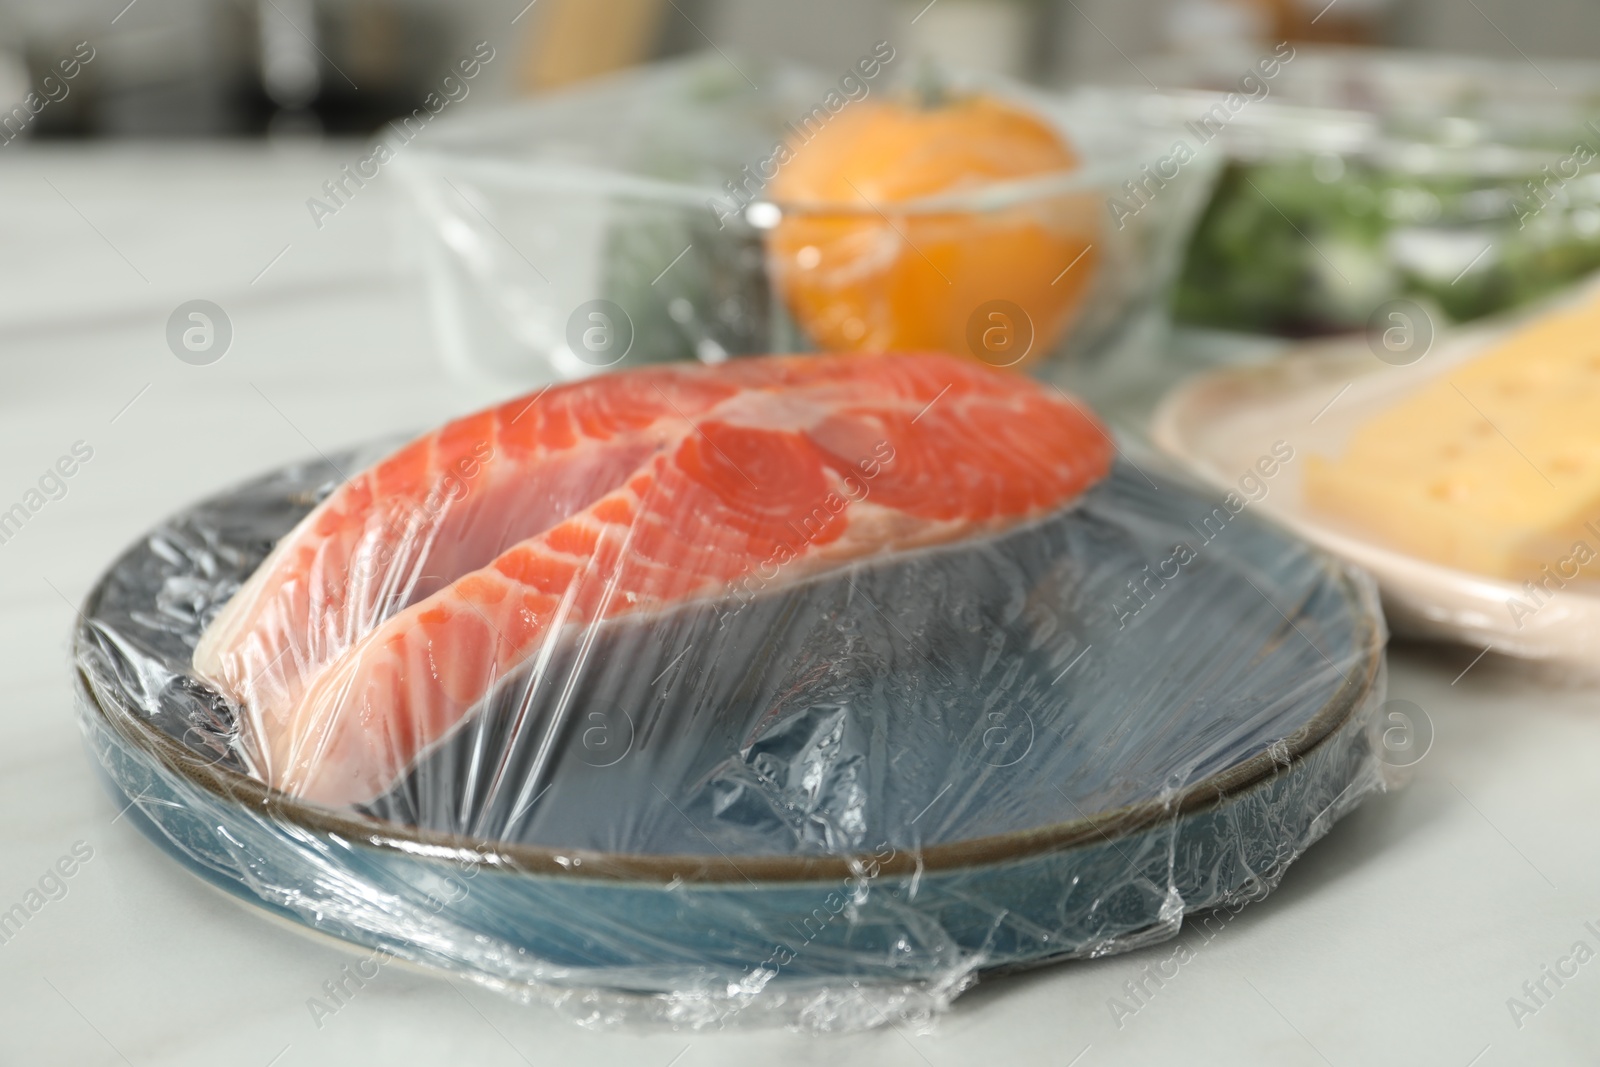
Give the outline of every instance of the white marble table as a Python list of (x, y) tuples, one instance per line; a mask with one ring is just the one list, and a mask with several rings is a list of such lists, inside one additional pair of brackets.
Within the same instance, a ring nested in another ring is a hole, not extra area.
[[(1119, 1026), (1108, 1002), (1174, 946), (982, 984), (924, 1034), (905, 1028), (824, 1038), (769, 1031), (721, 1033), (587, 1033), (543, 1007), (524, 1007), (482, 990), (391, 967), (320, 1028), (305, 1002), (355, 954), (266, 922), (198, 883), (122, 821), (92, 776), (71, 708), (65, 645), (74, 603), (113, 554), (170, 510), (256, 470), (385, 432), (423, 425), (474, 406), (482, 396), (446, 380), (435, 364), (416, 272), (389, 238), (390, 189), (377, 184), (318, 232), (303, 203), (356, 149), (274, 154), (263, 149), (36, 150), (0, 159), (0, 507), (12, 504), (78, 440), (94, 455), (0, 553), (0, 911), (21, 900), (60, 859), (80, 851), (65, 889), (0, 948), (0, 1066), (243, 1065), (515, 1063), (720, 1064), (1135, 1064), (1476, 1065), (1593, 1063), (1600, 1059), (1600, 962), (1587, 962), (1518, 1027), (1506, 1003), (1583, 941), (1599, 950), (1600, 868), (1600, 693), (1541, 680), (1490, 656), (1466, 670), (1474, 650), (1395, 649), (1391, 692), (1425, 708), (1438, 736), (1407, 790), (1372, 799), (1291, 869), (1280, 890), (1204, 943), (1186, 928), (1195, 957)], [(213, 367), (185, 366), (165, 348), (163, 324), (176, 304), (200, 296), (221, 304), (234, 323), (233, 349)]]

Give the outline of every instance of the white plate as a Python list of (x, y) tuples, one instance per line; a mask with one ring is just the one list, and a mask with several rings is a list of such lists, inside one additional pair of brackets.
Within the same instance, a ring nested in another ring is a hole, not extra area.
[(1152, 419), (1151, 436), (1159, 448), (1218, 486), (1238, 490), (1238, 481), (1281, 441), (1293, 448), (1294, 457), (1266, 482), (1268, 495), (1248, 506), (1270, 514), (1313, 542), (1368, 571), (1378, 580), (1392, 629), (1399, 634), (1453, 640), (1517, 656), (1594, 669), (1600, 659), (1600, 583), (1569, 584), (1530, 615), (1514, 618), (1507, 602), (1524, 596), (1521, 586), (1429, 562), (1389, 547), (1356, 527), (1308, 510), (1301, 491), (1306, 456), (1338, 456), (1352, 431), (1369, 416), (1449, 367), (1473, 355), (1502, 331), (1467, 332), (1413, 365), (1398, 368), (1376, 359), (1363, 340), (1310, 344), (1275, 363), (1209, 372), (1180, 385), (1163, 399)]

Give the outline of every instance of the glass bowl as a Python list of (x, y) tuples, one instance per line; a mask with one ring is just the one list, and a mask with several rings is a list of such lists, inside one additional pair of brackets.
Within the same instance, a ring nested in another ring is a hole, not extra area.
[[(1600, 266), (1600, 125), (1592, 122), (1600, 96), (1600, 64), (1420, 56), (1376, 50), (1301, 50), (1271, 86), (1271, 96), (1243, 109), (1217, 139), (1229, 159), (1186, 255), (1173, 301), (1179, 322), (1225, 330), (1298, 336), (1361, 330), (1381, 304), (1398, 299), (1416, 301), (1445, 322), (1468, 321), (1528, 304), (1574, 283)], [(1192, 120), (1215, 103), (1237, 62), (1194, 60), (1157, 73), (1163, 84), (1193, 85), (1199, 91), (1170, 97), (1171, 115)]]
[[(450, 365), (468, 375), (523, 386), (639, 363), (833, 347), (872, 348), (875, 325), (894, 318), (926, 347), (958, 351), (1004, 367), (1106, 353), (1160, 316), (1180, 250), (1209, 190), (1218, 155), (1172, 163), (1173, 130), (1137, 91), (1099, 90), (1053, 95), (998, 81), (953, 80), (958, 91), (978, 90), (1021, 105), (1062, 131), (1081, 162), (1075, 170), (894, 204), (827, 205), (784, 203), (767, 196), (768, 179), (780, 169), (779, 144), (797, 144), (843, 110), (896, 91), (892, 58), (869, 80), (862, 65), (843, 76), (713, 52), (634, 71), (568, 92), (446, 122), (396, 152), (393, 166), (408, 190), (406, 209), (421, 243), (439, 346)], [(884, 272), (847, 300), (805, 286), (822, 235), (870, 244), (868, 255)], [(906, 300), (905, 285), (922, 286), (922, 300)], [(830, 315), (844, 332), (818, 327)], [(1145, 193), (1129, 201), (1132, 181)]]

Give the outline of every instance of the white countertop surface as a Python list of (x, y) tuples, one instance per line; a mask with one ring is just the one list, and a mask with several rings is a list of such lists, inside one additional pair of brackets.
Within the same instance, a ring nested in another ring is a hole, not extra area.
[[(95, 455), (0, 553), (0, 910), (17, 903), (75, 843), (93, 855), (0, 951), (0, 1066), (110, 1065), (585, 1064), (1055, 1064), (1491, 1065), (1600, 1063), (1600, 962), (1587, 961), (1532, 1014), (1515, 1020), (1507, 1002), (1582, 942), (1600, 948), (1600, 692), (1549, 680), (1491, 655), (1468, 667), (1477, 649), (1393, 649), (1390, 692), (1425, 708), (1437, 736), (1407, 789), (1371, 799), (1291, 868), (1278, 892), (1243, 911), (1208, 943), (1184, 927), (1196, 956), (1119, 1027), (1108, 1002), (1174, 945), (982, 984), (931, 1025), (825, 1037), (774, 1031), (597, 1033), (466, 984), (391, 967), (320, 1028), (305, 1003), (356, 954), (263, 920), (195, 880), (123, 821), (95, 779), (72, 711), (66, 645), (74, 605), (113, 556), (166, 513), (249, 474), (383, 433), (425, 426), (479, 405), (483, 392), (446, 379), (435, 357), (417, 272), (391, 238), (392, 189), (377, 181), (318, 231), (303, 204), (357, 149), (174, 148), (9, 150), (0, 162), (0, 510), (19, 500), (45, 469), (81, 439)], [(218, 364), (190, 367), (167, 351), (163, 325), (177, 303), (199, 297), (220, 303), (234, 323), (233, 347)]]

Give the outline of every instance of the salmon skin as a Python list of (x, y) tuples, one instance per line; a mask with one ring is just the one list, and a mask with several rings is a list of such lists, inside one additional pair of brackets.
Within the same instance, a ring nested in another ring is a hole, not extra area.
[(523, 686), (569, 642), (592, 640), (607, 620), (637, 620), (698, 601), (722, 601), (730, 611), (772, 591), (869, 558), (994, 534), (1057, 511), (1108, 473), (1114, 447), (1100, 423), (1063, 393), (950, 356), (894, 355), (772, 357), (638, 370), (557, 386), (451, 422), (346, 481), (289, 533), (208, 625), (193, 655), (196, 674), (239, 707), (261, 774), (283, 792), (328, 805), (361, 805), (383, 795), (421, 758), (470, 720), (512, 675)]

